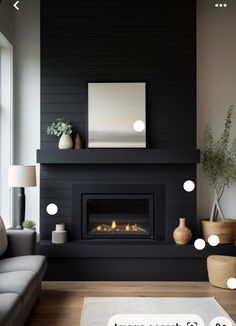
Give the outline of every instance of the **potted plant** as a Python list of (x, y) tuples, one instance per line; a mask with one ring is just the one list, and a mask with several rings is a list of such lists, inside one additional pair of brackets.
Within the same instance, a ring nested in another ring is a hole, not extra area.
[(231, 105), (227, 111), (223, 133), (219, 138), (215, 140), (212, 134), (211, 128), (207, 126), (204, 132), (203, 143), (201, 157), (202, 168), (206, 175), (210, 186), (214, 193), (214, 200), (209, 221), (204, 219), (201, 221), (202, 225), (202, 230), (205, 241), (208, 241), (209, 236), (214, 234), (218, 236), (220, 240), (220, 243), (233, 243), (236, 235), (236, 220), (225, 218), (223, 211), (220, 204), (220, 201), (224, 192), (225, 188), (230, 186), (236, 182), (236, 138), (231, 140), (230, 134), (232, 123), (232, 116), (233, 106)]
[(30, 220), (25, 220), (22, 225), (24, 230), (29, 230), (31, 231), (36, 229), (35, 226), (36, 228), (36, 223), (34, 221)]
[(73, 147), (73, 141), (71, 137), (73, 127), (69, 120), (68, 122), (63, 118), (58, 118), (49, 126), (48, 126), (46, 131), (48, 135), (54, 135), (58, 137), (60, 137), (59, 143), (58, 145), (59, 149), (69, 149)]

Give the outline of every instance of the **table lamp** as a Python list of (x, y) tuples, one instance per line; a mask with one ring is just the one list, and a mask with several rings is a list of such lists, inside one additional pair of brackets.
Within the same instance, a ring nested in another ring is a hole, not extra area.
[(19, 188), (18, 198), (19, 206), (19, 223), (22, 227), (25, 217), (25, 191), (24, 187), (33, 187), (37, 185), (36, 182), (36, 170), (35, 166), (14, 165), (10, 165), (12, 166), (9, 166), (8, 175), (8, 183), (9, 187), (15, 187)]

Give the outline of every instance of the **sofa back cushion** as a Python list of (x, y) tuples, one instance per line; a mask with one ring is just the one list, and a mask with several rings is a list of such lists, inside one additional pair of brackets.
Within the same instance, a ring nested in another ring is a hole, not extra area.
[(6, 251), (8, 244), (8, 240), (6, 231), (4, 223), (0, 215), (0, 256)]

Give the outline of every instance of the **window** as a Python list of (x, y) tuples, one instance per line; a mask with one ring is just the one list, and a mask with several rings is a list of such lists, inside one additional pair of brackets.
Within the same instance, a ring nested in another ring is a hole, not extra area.
[(8, 186), (8, 167), (12, 161), (12, 133), (13, 119), (12, 115), (13, 109), (12, 110), (13, 102), (13, 50), (12, 46), (4, 36), (1, 32), (0, 34), (0, 214), (2, 217), (6, 226), (7, 227), (12, 225), (12, 190)]

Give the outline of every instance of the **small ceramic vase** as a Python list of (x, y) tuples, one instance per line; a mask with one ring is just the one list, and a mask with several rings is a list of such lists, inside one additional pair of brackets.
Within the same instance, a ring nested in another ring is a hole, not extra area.
[(81, 149), (82, 147), (82, 142), (79, 134), (77, 133), (75, 138), (75, 142), (74, 149)]
[(186, 226), (186, 219), (184, 218), (180, 218), (179, 221), (179, 226), (175, 229), (173, 233), (173, 237), (176, 243), (176, 244), (180, 244), (183, 245), (189, 243), (192, 237), (192, 233), (190, 229), (187, 227)]
[(68, 134), (65, 134), (61, 135), (58, 146), (60, 150), (61, 149), (69, 149), (73, 148), (73, 141), (70, 135)]
[(56, 224), (56, 230), (54, 231), (52, 231), (52, 243), (57, 244), (62, 244), (67, 242), (67, 231), (65, 229), (65, 224), (61, 223), (62, 224)]

